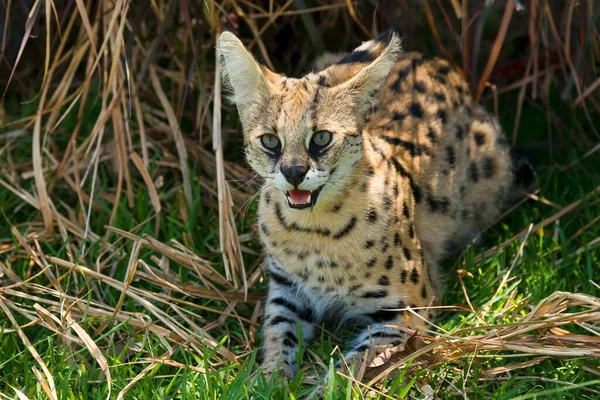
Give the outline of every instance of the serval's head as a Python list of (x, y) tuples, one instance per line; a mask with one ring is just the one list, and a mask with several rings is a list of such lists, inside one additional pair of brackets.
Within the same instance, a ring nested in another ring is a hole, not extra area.
[(400, 40), (396, 34), (390, 32), (363, 44), (337, 62), (321, 72), (309, 74), (299, 79), (289, 78), (271, 71), (257, 62), (235, 35), (225, 31), (219, 36), (218, 51), (221, 56), (223, 74), (232, 90), (230, 98), (237, 106), (243, 126), (246, 156), (250, 164), (265, 180), (267, 184), (286, 194), (289, 207), (299, 209), (313, 207), (320, 198), (324, 202), (339, 195), (355, 165), (361, 160), (363, 152), (362, 129), (365, 123), (365, 117), (376, 98), (400, 52)]

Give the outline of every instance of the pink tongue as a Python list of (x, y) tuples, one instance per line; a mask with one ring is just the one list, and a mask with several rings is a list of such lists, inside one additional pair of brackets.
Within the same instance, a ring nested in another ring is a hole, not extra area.
[(304, 204), (308, 201), (307, 200), (311, 193), (311, 191), (303, 190), (289, 190), (289, 195), (291, 199), (294, 204)]

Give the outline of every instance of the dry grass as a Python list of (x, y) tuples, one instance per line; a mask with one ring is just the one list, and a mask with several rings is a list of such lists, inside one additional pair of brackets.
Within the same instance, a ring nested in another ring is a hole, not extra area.
[[(35, 375), (49, 398), (58, 398), (52, 375), (22, 330), (33, 326), (53, 332), (67, 346), (86, 349), (111, 381), (102, 346), (108, 341), (128, 341), (107, 332), (118, 323), (128, 325), (136, 334), (157, 336), (169, 350), (160, 360), (149, 358), (140, 379), (158, 363), (168, 364), (174, 348), (183, 347), (202, 357), (204, 345), (217, 350), (207, 361), (210, 366), (239, 362), (256, 346), (256, 333), (262, 276), (258, 261), (249, 265), (244, 254), (256, 257), (254, 231), (237, 232), (260, 182), (245, 165), (225, 156), (227, 147), (238, 144), (235, 110), (221, 104), (220, 77), (214, 61), (215, 35), (224, 28), (236, 30), (266, 64), (293, 75), (307, 69), (317, 51), (346, 49), (390, 24), (405, 36), (405, 48), (431, 48), (451, 59), (467, 78), (478, 98), (497, 100), (498, 94), (519, 90), (512, 141), (516, 141), (523, 105), (528, 98), (544, 109), (552, 128), (544, 145), (551, 157), (569, 147), (589, 150), (585, 158), (600, 149), (594, 120), (600, 112), (597, 61), (600, 57), (600, 35), (596, 29), (600, 5), (595, 2), (531, 0), (523, 10), (518, 1), (478, 4), (425, 0), (419, 8), (385, 1), (377, 6), (350, 1), (314, 2), (312, 9), (302, 1), (176, 1), (78, 0), (69, 2), (4, 0), (5, 14), (0, 51), (0, 80), (3, 98), (14, 96), (27, 101), (32, 112), (19, 118), (6, 116), (0, 103), (0, 174), (0, 185), (40, 214), (35, 221), (12, 220), (19, 210), (6, 215), (14, 238), (0, 238), (0, 307), (40, 367)], [(584, 294), (555, 293), (509, 324), (438, 333), (417, 339), (410, 353), (401, 348), (386, 364), (366, 373), (371, 385), (413, 358), (412, 369), (451, 361), (466, 367), (485, 355), (518, 353), (530, 356), (530, 361), (504, 367), (504, 371), (525, 367), (547, 357), (598, 357), (600, 353), (600, 300)], [(188, 221), (194, 203), (200, 201), (205, 212), (214, 211), (218, 248), (197, 250), (200, 240), (183, 231), (183, 243), (165, 239), (165, 217)], [(137, 227), (123, 230), (118, 223), (120, 206), (133, 210), (140, 192), (149, 199), (145, 221)], [(579, 208), (580, 200), (535, 223), (534, 232)], [(240, 326), (241, 335), (230, 336), (224, 347), (218, 344), (232, 320)], [(531, 228), (480, 256), (487, 257), (531, 233)], [(566, 132), (563, 118), (582, 113), (576, 130)], [(25, 136), (31, 138), (30, 157), (18, 157)], [(63, 249), (63, 258), (47, 254), (50, 243)], [(412, 34), (420, 26), (428, 27), (428, 40)], [(560, 108), (550, 94), (553, 86), (560, 88)], [(116, 269), (126, 267), (125, 279), (116, 279)], [(138, 232), (150, 222), (154, 235)], [(574, 325), (589, 333), (573, 334), (569, 330)], [(524, 39), (528, 52), (513, 48)], [(485, 24), (494, 15), (502, 15), (498, 23)], [(133, 312), (123, 304), (136, 304), (140, 312)], [(488, 370), (485, 377), (497, 376), (500, 370)], [(28, 268), (15, 270), (25, 259)], [(219, 306), (205, 306), (205, 299)]]

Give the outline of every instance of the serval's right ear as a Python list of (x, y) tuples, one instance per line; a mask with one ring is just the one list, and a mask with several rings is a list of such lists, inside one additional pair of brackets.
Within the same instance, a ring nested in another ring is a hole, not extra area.
[(223, 76), (223, 80), (228, 83), (232, 91), (228, 99), (237, 105), (243, 125), (248, 116), (249, 106), (267, 100), (271, 90), (271, 84), (277, 80), (278, 76), (265, 67), (259, 64), (244, 46), (240, 40), (231, 32), (223, 32), (218, 39), (217, 49), (217, 53), (221, 58), (221, 68)]

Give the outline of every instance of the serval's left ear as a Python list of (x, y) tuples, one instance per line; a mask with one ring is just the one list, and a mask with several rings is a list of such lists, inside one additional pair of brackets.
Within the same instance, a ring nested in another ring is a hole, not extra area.
[(259, 64), (234, 34), (226, 31), (219, 36), (217, 47), (217, 53), (222, 59), (221, 68), (224, 82), (228, 83), (233, 92), (228, 98), (238, 106), (243, 125), (248, 117), (250, 106), (267, 100), (271, 90), (271, 82), (274, 82), (278, 76), (265, 67)]
[(374, 100), (401, 52), (401, 40), (395, 32), (387, 31), (375, 39), (365, 42), (350, 53), (321, 73), (323, 85), (342, 91), (356, 99), (354, 103), (358, 107), (357, 111), (361, 112), (365, 106)]

